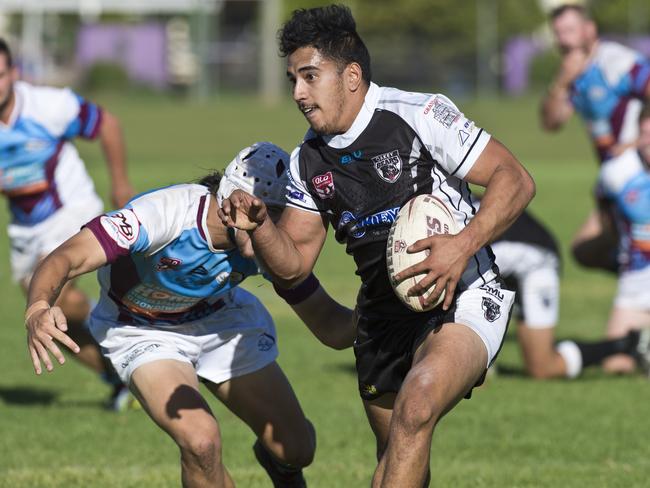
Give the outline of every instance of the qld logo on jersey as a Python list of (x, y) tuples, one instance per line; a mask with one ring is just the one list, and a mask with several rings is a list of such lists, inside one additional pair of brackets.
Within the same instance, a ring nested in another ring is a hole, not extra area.
[(391, 184), (398, 180), (402, 172), (402, 161), (397, 149), (371, 158), (375, 170), (382, 180), (383, 180)]
[(396, 219), (400, 209), (400, 207), (394, 207), (394, 208), (383, 210), (374, 214), (358, 219), (351, 211), (344, 211), (341, 216), (338, 226), (340, 228), (351, 223), (353, 223), (349, 231), (349, 236), (356, 238), (360, 238), (364, 236), (368, 228), (382, 226), (391, 225)]
[(328, 172), (322, 175), (318, 175), (312, 178), (312, 183), (317, 194), (321, 199), (330, 199), (334, 197), (334, 193), (335, 189), (332, 172)]

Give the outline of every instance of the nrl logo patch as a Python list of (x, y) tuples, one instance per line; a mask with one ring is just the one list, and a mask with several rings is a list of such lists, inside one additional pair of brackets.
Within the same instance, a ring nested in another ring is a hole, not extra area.
[(322, 199), (329, 199), (334, 197), (334, 192), (335, 190), (332, 172), (328, 172), (322, 175), (318, 175), (312, 178), (312, 183), (318, 196)]
[(402, 160), (397, 149), (390, 152), (375, 156), (371, 158), (374, 167), (380, 177), (385, 181), (389, 183), (394, 183), (400, 177), (402, 170)]
[(501, 306), (488, 297), (482, 297), (482, 308), (484, 312), (484, 318), (490, 322), (493, 322), (499, 318), (501, 314)]

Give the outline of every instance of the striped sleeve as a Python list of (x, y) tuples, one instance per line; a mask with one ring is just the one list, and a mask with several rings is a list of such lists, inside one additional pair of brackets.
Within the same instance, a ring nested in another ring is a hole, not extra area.
[(76, 137), (80, 137), (86, 139), (93, 139), (98, 136), (102, 120), (102, 109), (97, 105), (89, 101), (78, 95), (75, 95), (79, 105), (79, 109), (75, 118), (69, 124), (65, 132), (64, 136), (69, 139)]

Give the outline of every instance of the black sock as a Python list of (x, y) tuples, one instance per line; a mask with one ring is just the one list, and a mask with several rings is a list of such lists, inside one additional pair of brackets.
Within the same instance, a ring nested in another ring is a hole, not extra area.
[(635, 346), (635, 339), (639, 334), (631, 332), (626, 336), (621, 338), (597, 342), (580, 342), (574, 341), (579, 349), (582, 356), (582, 364), (583, 368), (592, 365), (600, 364), (605, 359), (610, 356), (617, 354), (631, 354)]

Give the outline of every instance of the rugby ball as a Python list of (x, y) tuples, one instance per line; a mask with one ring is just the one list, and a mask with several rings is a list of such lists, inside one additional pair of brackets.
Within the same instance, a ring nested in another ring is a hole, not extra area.
[(398, 298), (410, 309), (417, 312), (428, 311), (440, 305), (444, 299), (444, 290), (437, 301), (427, 305), (423, 302), (429, 297), (436, 287), (433, 283), (421, 296), (407, 296), (408, 290), (423, 278), (427, 273), (417, 275), (399, 282), (395, 280), (394, 276), (405, 269), (424, 260), (429, 254), (429, 249), (416, 253), (407, 253), (407, 248), (418, 240), (440, 234), (457, 234), (459, 230), (452, 213), (442, 201), (434, 196), (426, 194), (417, 196), (407, 202), (400, 210), (396, 219), (392, 224), (387, 242), (386, 259), (389, 279)]

